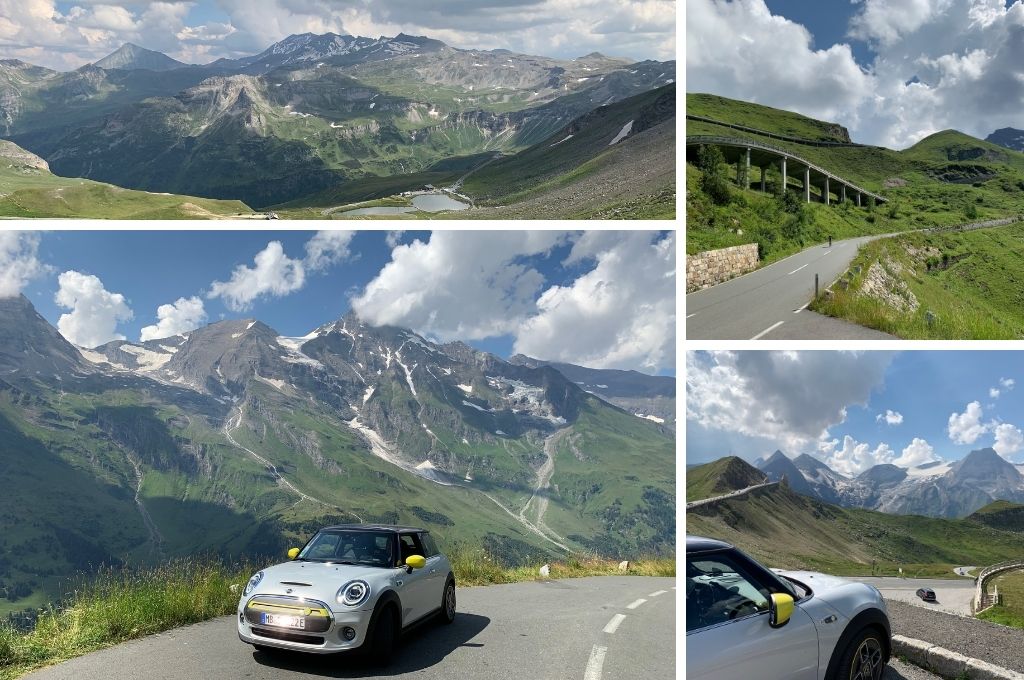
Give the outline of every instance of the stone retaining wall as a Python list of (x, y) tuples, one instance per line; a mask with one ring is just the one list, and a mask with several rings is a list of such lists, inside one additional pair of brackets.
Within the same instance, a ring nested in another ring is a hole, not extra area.
[(758, 265), (758, 244), (749, 244), (702, 252), (686, 256), (686, 291), (691, 292), (709, 287), (756, 269)]

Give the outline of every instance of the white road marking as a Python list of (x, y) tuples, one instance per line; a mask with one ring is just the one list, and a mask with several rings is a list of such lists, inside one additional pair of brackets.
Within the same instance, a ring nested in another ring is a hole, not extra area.
[(698, 313), (693, 313), (686, 316), (687, 319), (692, 317), (696, 315)]
[(614, 634), (621, 623), (625, 620), (626, 616), (623, 614), (615, 614), (605, 627), (604, 626), (603, 632), (609, 634)]
[(632, 610), (637, 608), (647, 601), (645, 598), (640, 598), (626, 606), (626, 608)]
[(600, 680), (602, 675), (604, 659), (607, 652), (607, 647), (594, 645), (591, 652), (586, 668), (584, 676), (584, 680)]
[(804, 305), (793, 311), (794, 315), (804, 310), (808, 307), (810, 303), (809, 302), (804, 304)]
[(663, 590), (659, 590), (650, 594), (649, 597), (656, 597), (666, 593), (667, 591)]
[(751, 340), (757, 340), (761, 338), (780, 326), (785, 322), (783, 321), (779, 321), (763, 331), (751, 338)]
[(809, 263), (806, 264), (801, 266), (794, 270), (788, 273), (790, 274), (787, 275), (791, 275), (801, 270), (809, 265)]

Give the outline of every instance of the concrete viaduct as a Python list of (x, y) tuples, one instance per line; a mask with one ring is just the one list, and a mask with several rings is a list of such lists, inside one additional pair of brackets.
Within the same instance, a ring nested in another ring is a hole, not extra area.
[(878, 204), (885, 203), (887, 199), (823, 169), (819, 166), (784, 149), (755, 140), (725, 136), (695, 135), (686, 137), (686, 147), (712, 145), (720, 148), (727, 162), (737, 164), (737, 181), (745, 177), (744, 188), (750, 189), (752, 167), (760, 168), (760, 191), (767, 191), (767, 173), (770, 168), (776, 168), (780, 174), (781, 186), (786, 186), (790, 177), (800, 178), (805, 201), (812, 202), (812, 186), (818, 190), (819, 200), (824, 203), (852, 201), (858, 206), (866, 205), (869, 196)]

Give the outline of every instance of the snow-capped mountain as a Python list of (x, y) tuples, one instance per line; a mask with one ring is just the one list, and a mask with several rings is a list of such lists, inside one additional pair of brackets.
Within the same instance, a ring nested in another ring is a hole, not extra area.
[(755, 465), (775, 481), (785, 476), (792, 490), (829, 502), (850, 507), (860, 507), (898, 514), (917, 514), (948, 517), (964, 517), (995, 500), (1024, 501), (1024, 465), (1016, 466), (1002, 458), (991, 448), (973, 451), (962, 459), (953, 463), (938, 461), (907, 469), (889, 464), (876, 465), (853, 479), (842, 475), (815, 458), (804, 453), (792, 461), (779, 450), (766, 460), (761, 460)]

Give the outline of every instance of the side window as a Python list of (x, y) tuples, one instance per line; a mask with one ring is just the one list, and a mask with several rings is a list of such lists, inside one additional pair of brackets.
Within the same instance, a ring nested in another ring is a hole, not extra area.
[(432, 537), (429, 533), (423, 533), (419, 535), (425, 551), (424, 556), (425, 557), (429, 558), (439, 554), (437, 546)]
[(750, 575), (727, 554), (721, 553), (704, 556), (687, 557), (686, 573), (686, 628), (687, 632), (739, 619), (768, 610), (769, 590)]
[(399, 539), (399, 543), (401, 551), (400, 560), (403, 565), (406, 559), (413, 555), (424, 555), (424, 551), (416, 534), (402, 534)]

